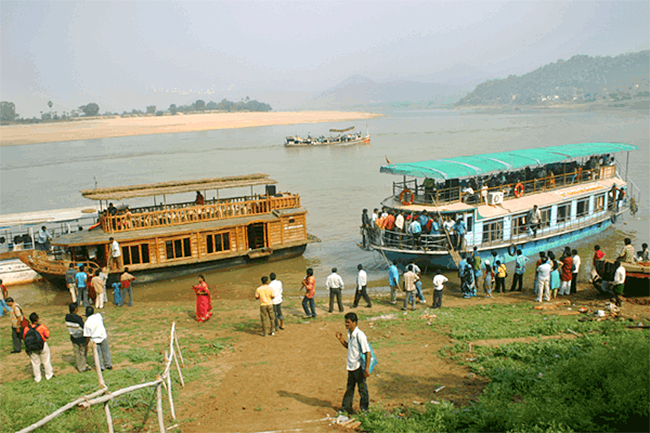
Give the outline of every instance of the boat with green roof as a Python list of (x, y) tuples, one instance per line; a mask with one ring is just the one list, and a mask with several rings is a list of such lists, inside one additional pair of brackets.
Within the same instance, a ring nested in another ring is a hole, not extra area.
[[(424, 268), (428, 267), (457, 268), (461, 252), (471, 252), (475, 246), (480, 257), (492, 259), (492, 251), (504, 262), (514, 262), (517, 250), (528, 256), (551, 249), (555, 249), (600, 232), (615, 224), (622, 214), (635, 210), (640, 191), (627, 176), (627, 162), (624, 168), (614, 156), (625, 151), (629, 162), (629, 152), (639, 148), (635, 145), (623, 143), (582, 143), (531, 149), (508, 151), (406, 163), (390, 163), (381, 167), (380, 172), (401, 176), (402, 180), (393, 182), (391, 195), (382, 201), (383, 212), (393, 216), (381, 217), (368, 228), (362, 228), (367, 239), (367, 248), (379, 252), (390, 261), (404, 264), (413, 262)], [(400, 213), (405, 220), (401, 230), (394, 220)]]

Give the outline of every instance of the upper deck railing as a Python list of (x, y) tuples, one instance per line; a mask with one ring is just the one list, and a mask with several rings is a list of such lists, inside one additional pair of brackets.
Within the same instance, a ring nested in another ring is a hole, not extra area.
[[(579, 168), (574, 171), (558, 174), (552, 173), (548, 176), (489, 187), (484, 186), (476, 191), (466, 186), (460, 185), (456, 187), (441, 189), (418, 184), (416, 180), (393, 183), (393, 198), (410, 201), (409, 192), (413, 194), (413, 204), (418, 205), (452, 204), (458, 202), (462, 202), (473, 205), (488, 204), (488, 198), (491, 193), (503, 193), (503, 200), (519, 198), (525, 195), (545, 192), (562, 188), (572, 185), (590, 182), (600, 179), (611, 178), (615, 176), (615, 166), (604, 166), (594, 169), (585, 169)], [(518, 184), (523, 185), (523, 191), (520, 186), (521, 196), (517, 190)], [(404, 190), (409, 191), (403, 195)]]
[(107, 233), (121, 232), (145, 229), (164, 226), (173, 226), (205, 221), (218, 220), (247, 216), (266, 214), (278, 209), (288, 209), (300, 206), (300, 196), (296, 194), (284, 193), (273, 196), (259, 195), (210, 200), (200, 206), (193, 202), (128, 209), (117, 215), (109, 215), (105, 214), (100, 217), (101, 228)]

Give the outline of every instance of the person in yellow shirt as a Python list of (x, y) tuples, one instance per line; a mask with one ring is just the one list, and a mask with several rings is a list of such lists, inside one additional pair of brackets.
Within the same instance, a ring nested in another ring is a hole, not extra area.
[(262, 336), (264, 337), (268, 335), (276, 335), (273, 331), (274, 321), (274, 317), (272, 300), (274, 297), (272, 288), (268, 284), (268, 277), (264, 275), (261, 279), (262, 285), (256, 289), (255, 296), (260, 302), (260, 314), (262, 326)]
[(495, 292), (500, 293), (506, 293), (505, 284), (505, 280), (507, 276), (507, 272), (505, 263), (501, 263), (498, 259), (496, 262), (497, 269), (496, 280)]

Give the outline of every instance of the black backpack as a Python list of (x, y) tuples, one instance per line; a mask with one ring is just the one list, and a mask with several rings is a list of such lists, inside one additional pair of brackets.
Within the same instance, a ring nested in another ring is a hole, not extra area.
[(27, 332), (24, 338), (25, 345), (25, 349), (27, 353), (35, 352), (39, 353), (43, 350), (44, 346), (44, 341), (40, 333), (36, 330), (37, 326), (30, 326), (30, 328)]

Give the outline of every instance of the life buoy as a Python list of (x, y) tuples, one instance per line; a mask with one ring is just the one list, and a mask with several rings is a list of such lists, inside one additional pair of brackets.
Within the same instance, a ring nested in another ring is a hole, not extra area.
[(92, 225), (88, 228), (89, 231), (94, 229), (100, 226), (100, 222), (98, 222)]
[[(399, 198), (402, 204), (405, 205), (409, 205), (413, 204), (415, 198), (413, 192), (407, 188), (400, 193)], [(409, 195), (410, 199), (406, 201), (405, 196)]]
[(519, 198), (523, 196), (524, 194), (525, 188), (523, 184), (522, 183), (518, 183), (515, 185), (514, 192), (515, 197)]
[(515, 244), (511, 244), (508, 248), (508, 254), (511, 256), (515, 256), (517, 248)]
[(574, 183), (580, 183), (582, 179), (583, 170), (580, 166), (577, 171), (577, 175), (575, 180)]

